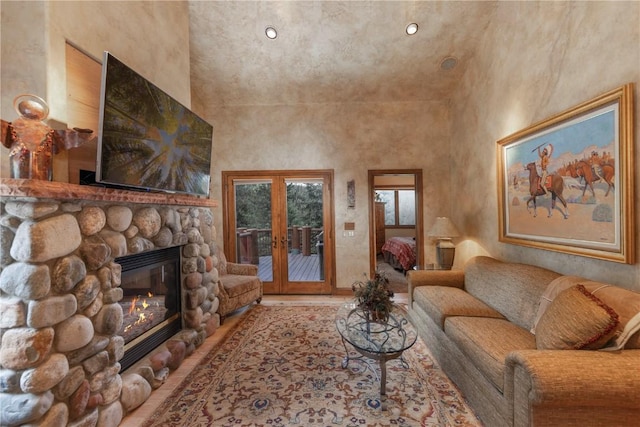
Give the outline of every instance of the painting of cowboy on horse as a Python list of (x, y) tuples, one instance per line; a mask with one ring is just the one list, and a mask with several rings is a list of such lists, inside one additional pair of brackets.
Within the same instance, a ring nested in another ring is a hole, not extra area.
[[(504, 199), (509, 232), (521, 235), (551, 236), (555, 239), (578, 240), (594, 240), (607, 243), (615, 241), (615, 221), (620, 196), (616, 190), (617, 173), (615, 168), (616, 150), (615, 116), (613, 110), (572, 122), (505, 147), (503, 152), (505, 175), (513, 178), (506, 182)], [(544, 209), (547, 215), (538, 215), (538, 208)]]

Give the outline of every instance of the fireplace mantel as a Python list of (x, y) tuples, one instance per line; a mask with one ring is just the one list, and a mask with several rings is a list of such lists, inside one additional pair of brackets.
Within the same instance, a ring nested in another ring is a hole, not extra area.
[(218, 207), (217, 201), (211, 199), (174, 193), (147, 192), (117, 189), (39, 180), (21, 179), (10, 179), (2, 178), (0, 182), (0, 197), (9, 197), (17, 199), (26, 198), (68, 200), (80, 200), (127, 203), (182, 206), (199, 207)]

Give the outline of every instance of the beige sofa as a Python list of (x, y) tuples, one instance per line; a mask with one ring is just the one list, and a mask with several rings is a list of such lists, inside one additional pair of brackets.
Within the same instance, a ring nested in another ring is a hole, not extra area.
[[(502, 262), (489, 257), (477, 257), (470, 260), (462, 271), (412, 271), (408, 273), (409, 291), (409, 317), (444, 371), (459, 387), (475, 412), (487, 426), (607, 426), (640, 425), (640, 315), (640, 294), (635, 292), (573, 276), (566, 276), (535, 266)], [(622, 350), (613, 350), (615, 343), (624, 346)], [(606, 346), (607, 350), (586, 350)]]
[(255, 302), (259, 304), (263, 296), (263, 282), (258, 276), (258, 266), (251, 264), (243, 264), (227, 262), (225, 255), (222, 251), (218, 251), (219, 295), (219, 305), (218, 312), (220, 316), (220, 323), (222, 324), (227, 316), (240, 308)]

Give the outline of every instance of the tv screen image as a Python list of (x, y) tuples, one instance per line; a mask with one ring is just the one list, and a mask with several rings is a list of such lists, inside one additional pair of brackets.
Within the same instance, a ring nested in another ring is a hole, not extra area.
[(106, 51), (102, 69), (102, 78), (97, 168), (97, 182), (151, 191), (176, 192), (202, 196), (209, 196), (210, 172), (213, 129), (211, 125)]

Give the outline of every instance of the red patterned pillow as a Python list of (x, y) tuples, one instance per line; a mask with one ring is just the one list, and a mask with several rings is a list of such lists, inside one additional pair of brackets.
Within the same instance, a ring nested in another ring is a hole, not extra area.
[(619, 332), (619, 322), (618, 315), (615, 311), (589, 292), (581, 285), (576, 285), (561, 292), (548, 307), (540, 319), (536, 328), (536, 343), (538, 349), (598, 349), (602, 347)]

